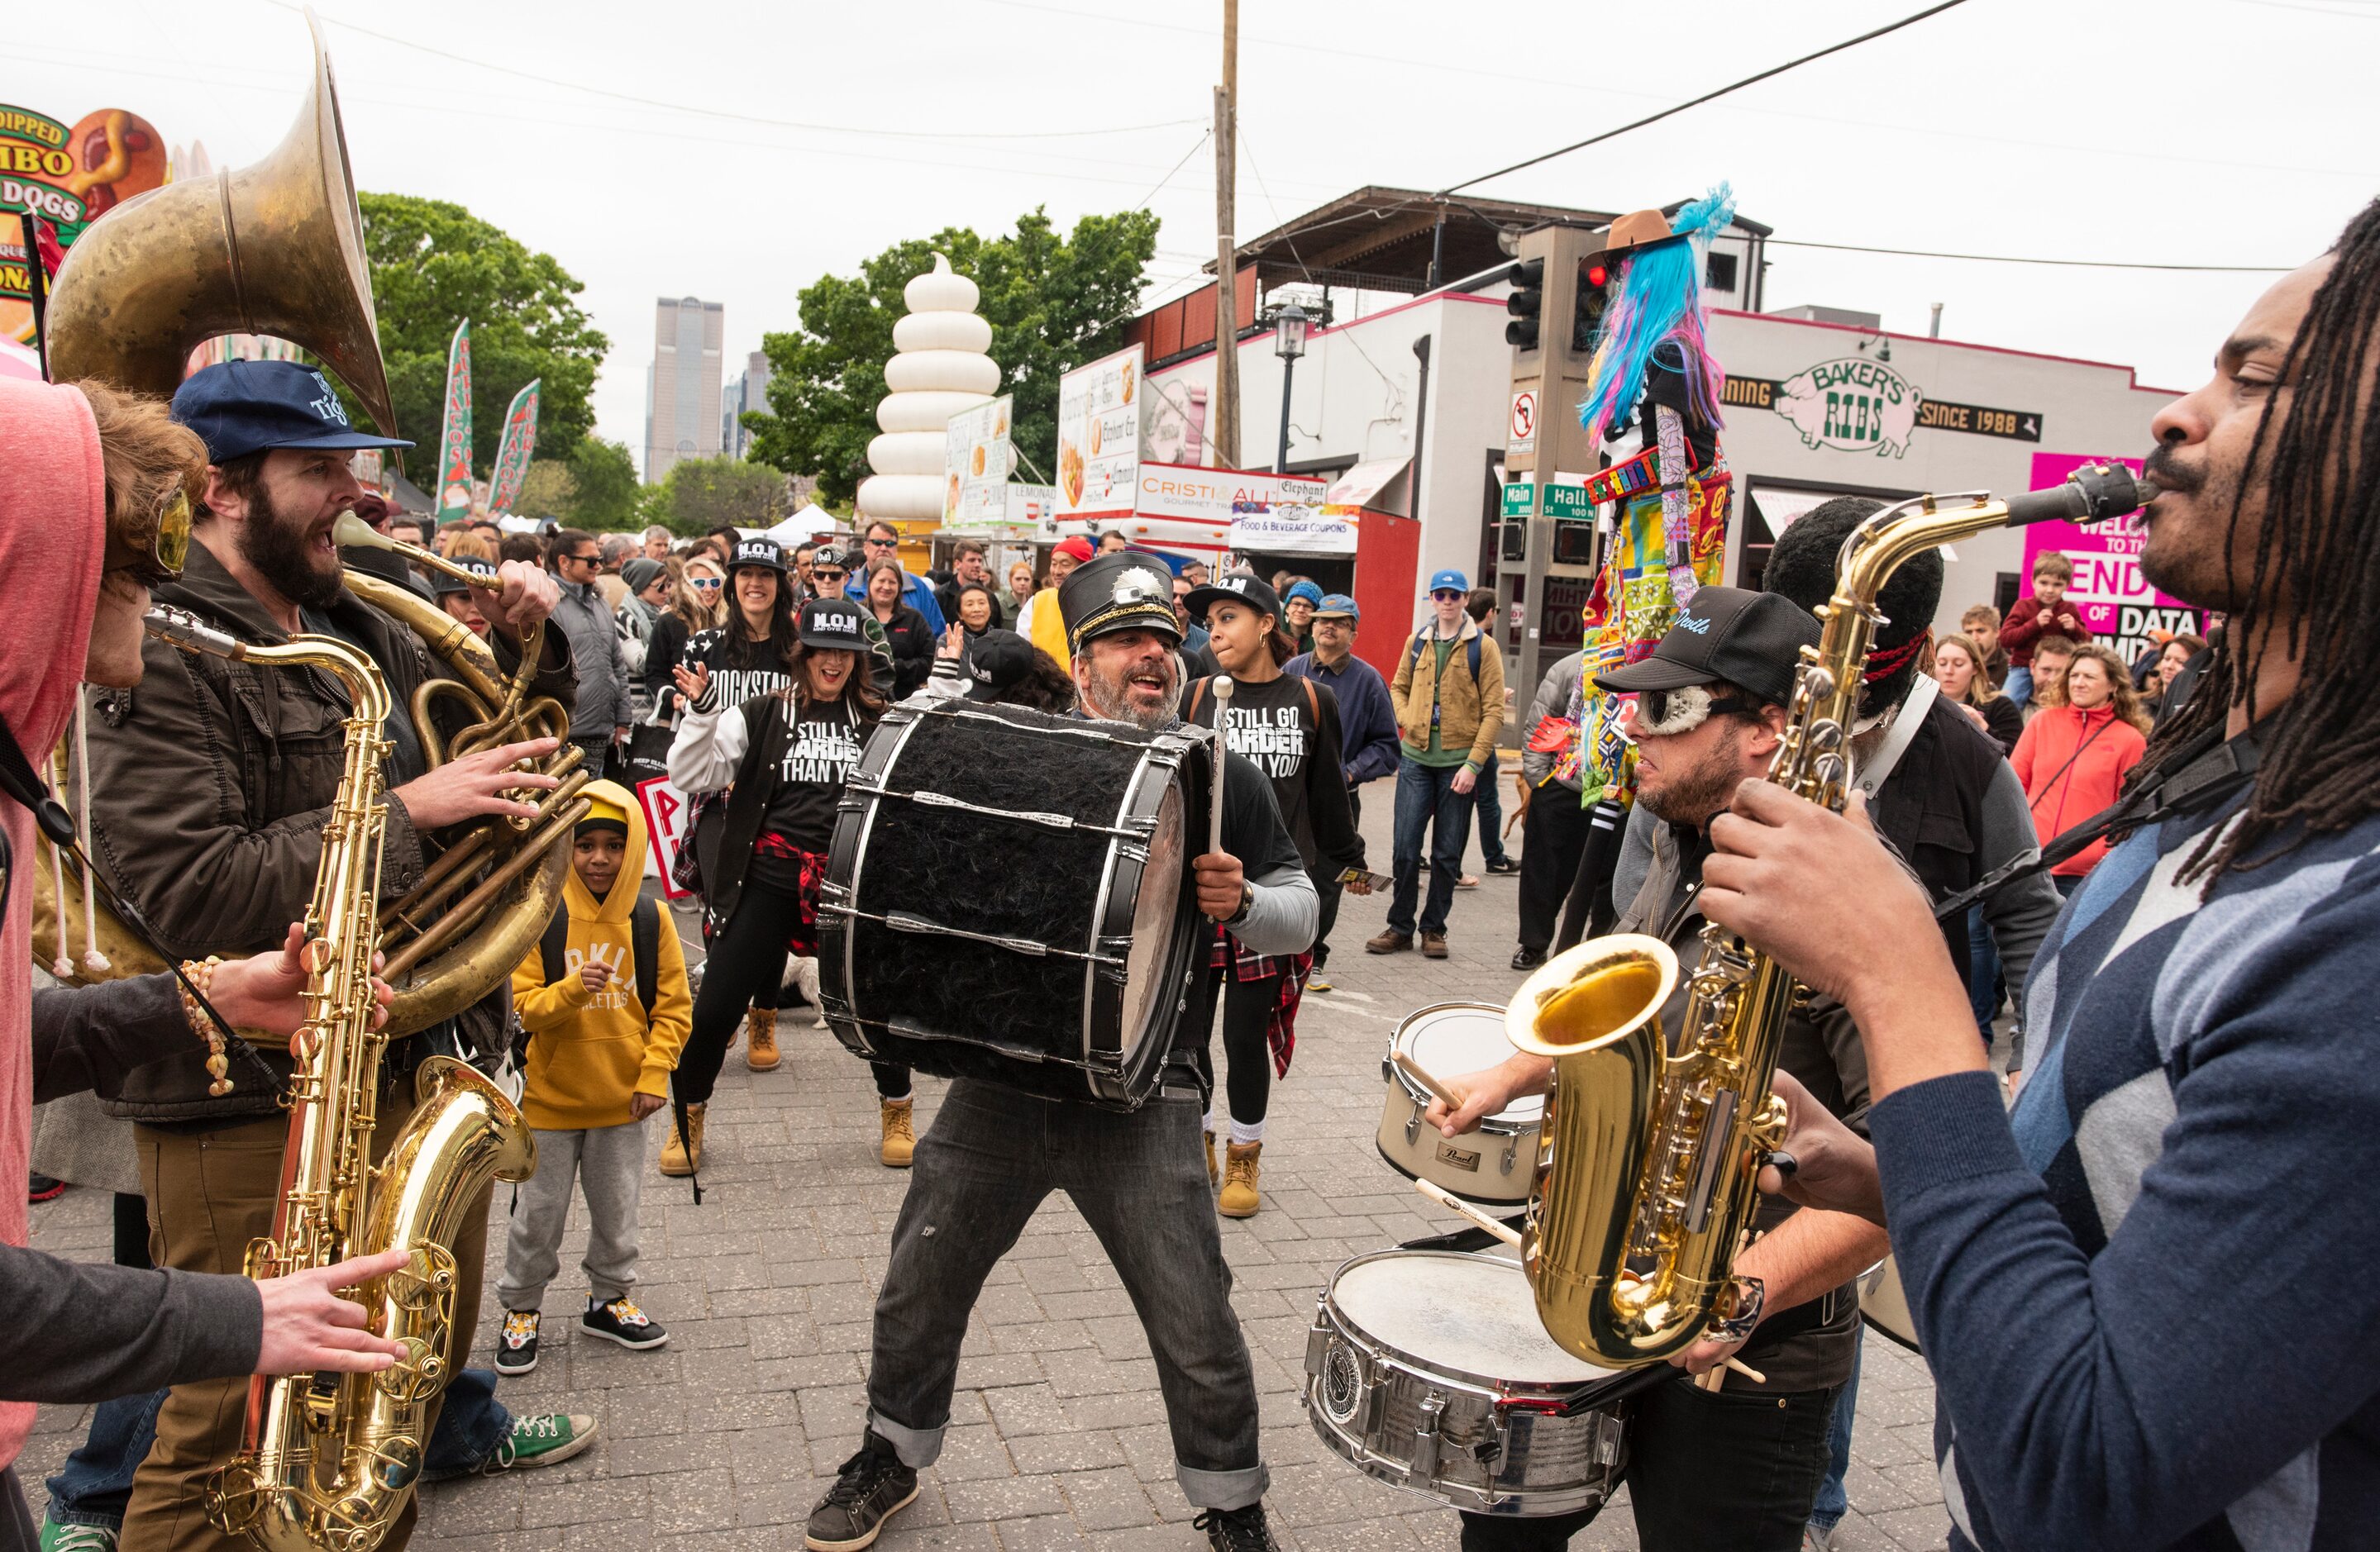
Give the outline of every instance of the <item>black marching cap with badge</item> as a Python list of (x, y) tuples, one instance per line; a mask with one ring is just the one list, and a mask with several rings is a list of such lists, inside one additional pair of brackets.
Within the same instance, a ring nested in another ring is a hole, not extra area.
[(966, 648), (964, 671), (970, 683), (965, 697), (979, 701), (995, 700), (999, 694), (1025, 679), (1031, 671), (1038, 649), (1021, 635), (1003, 629), (990, 629), (978, 636)]
[(1648, 658), (1595, 678), (1598, 689), (1620, 694), (1677, 689), (1723, 681), (1754, 692), (1770, 704), (1790, 704), (1803, 646), (1815, 646), (1821, 637), (1818, 623), (1812, 615), (1780, 595), (1721, 587), (1700, 588)]
[(338, 450), (412, 447), (413, 442), (355, 430), (335, 393), (321, 370), (294, 362), (231, 360), (206, 367), (183, 382), (172, 398), (172, 418), (197, 433), (206, 444), (210, 462), (218, 466), (250, 454), (282, 448)]
[(761, 566), (775, 570), (782, 575), (787, 570), (783, 546), (771, 539), (756, 537), (738, 539), (735, 545), (729, 565), (730, 570), (747, 566)]
[(1060, 584), (1058, 600), (1071, 652), (1080, 652), (1087, 642), (1099, 636), (1127, 629), (1150, 629), (1178, 644), (1183, 635), (1174, 610), (1171, 577), (1162, 563), (1125, 552), (1101, 555), (1075, 568)]
[(798, 619), (798, 638), (804, 646), (867, 653), (873, 649), (857, 604), (842, 598), (809, 599), (801, 605)]
[(1269, 614), (1280, 621), (1283, 612), (1279, 597), (1269, 584), (1247, 572), (1235, 572), (1190, 591), (1183, 601), (1193, 620), (1204, 621), (1214, 605), (1223, 601), (1243, 602), (1260, 614)]

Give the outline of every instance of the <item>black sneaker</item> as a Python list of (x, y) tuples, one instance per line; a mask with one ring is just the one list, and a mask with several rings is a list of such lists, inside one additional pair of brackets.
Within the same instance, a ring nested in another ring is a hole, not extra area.
[(517, 1376), (533, 1371), (538, 1364), (540, 1314), (535, 1311), (505, 1311), (493, 1366), (500, 1376)]
[(1516, 875), (1522, 871), (1520, 863), (1508, 855), (1488, 862), (1485, 866), (1485, 870), (1488, 874), (1502, 876)]
[(1210, 1510), (1197, 1516), (1193, 1522), (1195, 1528), (1205, 1531), (1211, 1552), (1279, 1552), (1278, 1546), (1270, 1533), (1261, 1501), (1235, 1510)]
[(591, 1302), (588, 1310), (582, 1315), (581, 1330), (638, 1352), (663, 1346), (668, 1339), (664, 1328), (643, 1313), (634, 1302), (625, 1296), (599, 1303)]
[(36, 1172), (29, 1174), (29, 1203), (34, 1205), (45, 1203), (61, 1196), (67, 1187), (65, 1182)]
[(861, 1449), (841, 1466), (835, 1484), (814, 1509), (807, 1523), (804, 1544), (814, 1552), (855, 1552), (874, 1543), (887, 1519), (917, 1497), (917, 1473), (901, 1463), (892, 1444), (871, 1431), (865, 1437)]
[(1546, 951), (1522, 946), (1511, 960), (1511, 968), (1516, 971), (1525, 971), (1532, 970), (1543, 964), (1548, 957)]

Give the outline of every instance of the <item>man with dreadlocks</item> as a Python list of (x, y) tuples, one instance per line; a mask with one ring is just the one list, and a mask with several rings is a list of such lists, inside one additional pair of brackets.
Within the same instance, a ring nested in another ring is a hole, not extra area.
[(2231, 613), (2227, 639), (2188, 707), (2157, 734), (2119, 806), (2127, 834), (2070, 902), (2035, 960), (2025, 1002), (2034, 1074), (2010, 1113), (1985, 1067), (1962, 988), (1924, 897), (1856, 813), (1840, 818), (1766, 783), (1746, 784), (1713, 826), (1702, 908), (1853, 1012), (1868, 1045), (1872, 1147), (1833, 1122), (1788, 1081), (1790, 1171), (1764, 1176), (1795, 1199), (1886, 1220), (1937, 1388), (1937, 1453), (1956, 1548), (2368, 1547), (2380, 1510), (2380, 1221), (2363, 1206), (2380, 1112), (2380, 1018), (2368, 987), (2380, 940), (2380, 706), (2371, 627), (2380, 605), (2380, 202), (2358, 214), (2332, 251), (2275, 285), (2220, 347), (2214, 380), (2157, 415), (2141, 565), (2148, 582), (2193, 604)]

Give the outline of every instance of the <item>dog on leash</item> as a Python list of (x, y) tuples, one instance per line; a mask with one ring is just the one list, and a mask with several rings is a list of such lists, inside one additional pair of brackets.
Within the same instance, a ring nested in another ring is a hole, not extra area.
[(816, 1012), (814, 1028), (827, 1028), (820, 1000), (819, 964), (815, 957), (788, 957), (780, 989), (796, 990)]

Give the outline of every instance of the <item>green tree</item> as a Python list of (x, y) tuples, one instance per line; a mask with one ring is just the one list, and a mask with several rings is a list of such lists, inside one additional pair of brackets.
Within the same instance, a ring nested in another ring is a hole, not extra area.
[(632, 455), (625, 445), (587, 435), (569, 452), (566, 462), (574, 486), (567, 511), (571, 525), (590, 531), (620, 531), (642, 525), (643, 491)]
[(474, 465), (483, 476), (492, 468), (510, 399), (533, 378), (541, 381), (537, 453), (550, 458), (568, 457), (593, 428), (590, 390), (609, 340), (592, 325), (575, 299), (584, 287), (550, 255), (535, 251), (458, 204), (407, 196), (364, 193), (359, 198), (381, 344), (398, 426), (419, 445), (407, 458), (408, 471), (426, 487), (432, 479), (443, 418), (447, 352), (455, 326), (467, 317), (471, 323)]
[(784, 475), (773, 467), (725, 456), (677, 460), (660, 484), (646, 488), (640, 521), (658, 522), (681, 537), (695, 538), (723, 525), (768, 527), (784, 516), (789, 510)]
[(1083, 217), (1067, 238), (1038, 210), (1019, 218), (1014, 233), (988, 239), (966, 228), (946, 228), (930, 237), (905, 240), (863, 261), (856, 276), (826, 275), (799, 294), (799, 328), (764, 335), (763, 347), (771, 361), (770, 410), (745, 416), (756, 434), (750, 456), (794, 474), (817, 474), (823, 505), (847, 503), (868, 471), (865, 448), (876, 433), (875, 408), (886, 393), (881, 370), (893, 353), (892, 326), (905, 312), (902, 288), (941, 252), (982, 287), (981, 313), (993, 327), (990, 355), (1002, 369), (1003, 391), (1014, 394), (1014, 441), (1043, 466), (1055, 444), (1058, 379), (1062, 372), (1119, 347), (1153, 251), (1160, 221), (1145, 210)]

